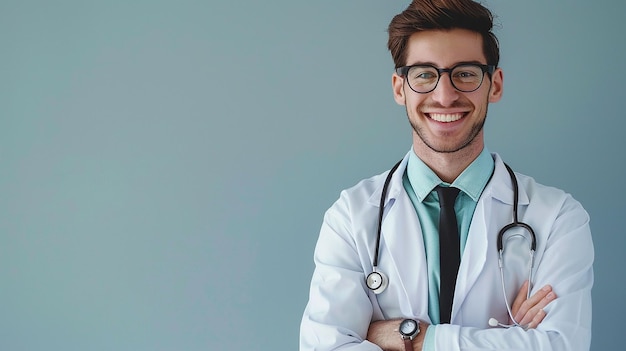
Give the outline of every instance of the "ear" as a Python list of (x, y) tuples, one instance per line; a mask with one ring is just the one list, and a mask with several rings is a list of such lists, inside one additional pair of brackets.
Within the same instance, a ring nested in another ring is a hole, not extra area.
[(498, 102), (501, 98), (503, 93), (503, 71), (498, 67), (494, 72), (492, 76), (492, 81), (490, 90), (489, 95), (489, 102), (492, 103)]
[(392, 86), (394, 98), (397, 104), (401, 105), (405, 105), (404, 79), (396, 73), (394, 72), (392, 76)]

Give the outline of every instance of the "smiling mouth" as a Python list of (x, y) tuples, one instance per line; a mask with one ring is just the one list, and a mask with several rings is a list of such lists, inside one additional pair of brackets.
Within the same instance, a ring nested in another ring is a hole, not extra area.
[(429, 113), (425, 115), (434, 121), (446, 123), (458, 121), (459, 120), (465, 116), (465, 113), (454, 113), (450, 114), (434, 113)]

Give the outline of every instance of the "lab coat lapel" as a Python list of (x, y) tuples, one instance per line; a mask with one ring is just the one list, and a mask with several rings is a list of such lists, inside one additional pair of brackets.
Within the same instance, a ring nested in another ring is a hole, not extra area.
[[(394, 284), (398, 289), (389, 289), (384, 294), (395, 292), (399, 310), (403, 316), (414, 316), (429, 322), (428, 313), (428, 279), (427, 266), (421, 228), (414, 207), (403, 186), (403, 175), (405, 171), (408, 158), (407, 154), (393, 176), (389, 187), (381, 229), (381, 248), (380, 265), (384, 267), (390, 278), (390, 285)], [(378, 208), (383, 185), (373, 193), (369, 202)]]
[[(497, 255), (496, 244), (498, 232), (504, 226), (512, 221), (513, 190), (509, 174), (506, 170), (502, 161), (497, 154), (493, 154), (495, 165), (493, 177), (484, 190), (475, 209), (468, 235), (466, 246), (464, 250), (458, 274), (453, 305), (452, 323), (459, 323), (455, 319), (458, 315), (467, 296), (476, 283), (480, 275), (486, 268), (485, 264), (489, 255)], [(525, 192), (520, 189), (519, 199), (520, 205), (528, 204), (528, 198)], [(480, 285), (481, 289), (487, 288)]]
[(490, 194), (484, 193), (488, 190), (486, 188), (478, 203), (473, 216), (471, 225), (469, 230), (467, 242), (463, 253), (457, 277), (451, 322), (454, 324), (459, 322), (455, 319), (459, 316), (459, 312), (469, 292), (475, 284), (481, 272), (483, 271), (487, 257), (489, 244), (487, 234), (493, 231), (492, 226), (488, 219), (489, 215), (492, 211), (492, 199)]
[(382, 225), (383, 248), (393, 263), (396, 273), (399, 278), (395, 284), (402, 284), (401, 288), (404, 298), (410, 303), (406, 304), (400, 301), (400, 308), (406, 316), (416, 316), (423, 318), (428, 317), (428, 276), (424, 245), (421, 228), (413, 205), (403, 189), (395, 199)]

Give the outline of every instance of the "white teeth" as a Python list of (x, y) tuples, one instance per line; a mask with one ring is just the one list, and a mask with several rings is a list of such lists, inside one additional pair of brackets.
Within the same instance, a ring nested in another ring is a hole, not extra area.
[(440, 122), (453, 122), (458, 120), (462, 118), (464, 114), (460, 113), (452, 114), (431, 113), (430, 113), (429, 116), (434, 120)]

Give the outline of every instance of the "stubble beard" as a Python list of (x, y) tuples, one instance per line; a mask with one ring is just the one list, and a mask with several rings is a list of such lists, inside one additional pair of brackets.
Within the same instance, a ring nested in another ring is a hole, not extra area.
[(488, 103), (485, 106), (485, 112), (480, 121), (474, 124), (470, 130), (467, 138), (459, 144), (455, 145), (450, 148), (437, 148), (426, 136), (421, 127), (416, 124), (410, 117), (407, 108), (406, 111), (407, 117), (413, 129), (416, 134), (428, 148), (438, 153), (454, 153), (463, 150), (474, 142), (476, 138), (483, 129), (486, 119), (488, 107)]

